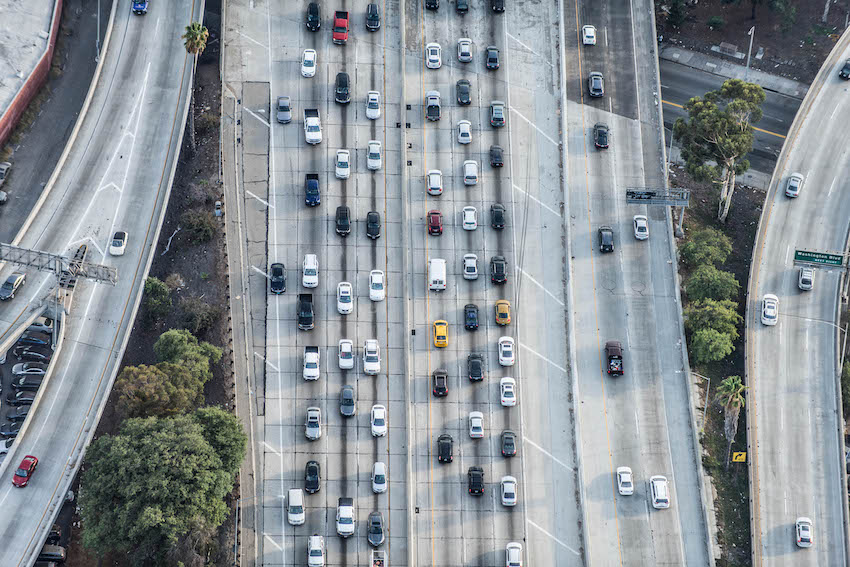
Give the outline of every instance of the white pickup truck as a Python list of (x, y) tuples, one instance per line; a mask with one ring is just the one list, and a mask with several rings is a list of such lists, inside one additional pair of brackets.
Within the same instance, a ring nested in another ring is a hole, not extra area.
[(312, 144), (318, 144), (322, 142), (322, 133), (318, 109), (304, 109), (304, 130), (307, 143)]

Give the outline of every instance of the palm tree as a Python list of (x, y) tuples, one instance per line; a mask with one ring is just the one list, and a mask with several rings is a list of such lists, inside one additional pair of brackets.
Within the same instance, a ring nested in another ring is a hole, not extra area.
[(721, 382), (717, 390), (716, 399), (722, 403), (724, 408), (724, 432), (727, 442), (727, 450), (726, 469), (729, 465), (731, 456), (731, 450), (737, 431), (738, 421), (740, 410), (745, 405), (745, 400), (744, 393), (747, 388), (742, 382), (740, 376), (729, 376)]
[(194, 78), (199, 55), (204, 51), (209, 37), (209, 30), (199, 22), (194, 22), (185, 27), (186, 33), (180, 38), (184, 39), (184, 45), (188, 53), (194, 54), (192, 95), (190, 113), (190, 140), (193, 153), (196, 149), (194, 119), (195, 110), (194, 87)]

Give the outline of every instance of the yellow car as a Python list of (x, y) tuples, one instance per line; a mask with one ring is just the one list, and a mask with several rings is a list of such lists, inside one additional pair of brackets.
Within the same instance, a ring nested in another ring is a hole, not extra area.
[(443, 320), (438, 320), (434, 322), (434, 343), (435, 347), (448, 347), (448, 325), (447, 321)]
[(511, 321), (510, 302), (506, 300), (498, 300), (495, 304), (495, 311), (496, 323), (499, 325), (508, 325)]

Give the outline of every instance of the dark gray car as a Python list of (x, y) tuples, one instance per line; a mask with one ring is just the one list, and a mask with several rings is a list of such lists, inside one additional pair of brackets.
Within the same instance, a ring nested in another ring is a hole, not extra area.
[(343, 385), (340, 395), (340, 411), (343, 416), (350, 417), (356, 415), (356, 394), (353, 386), (349, 385)]
[(276, 114), (278, 123), (291, 123), (291, 100), (289, 96), (283, 96), (278, 98), (277, 112)]
[(25, 284), (26, 278), (25, 274), (19, 272), (15, 272), (9, 276), (5, 282), (0, 287), (0, 300), (9, 300), (14, 298), (16, 292), (21, 286)]
[(604, 225), (599, 227), (598, 232), (599, 237), (600, 251), (603, 253), (610, 253), (614, 251), (614, 235), (613, 230), (610, 226)]
[(374, 511), (368, 516), (367, 529), (367, 537), (370, 544), (375, 547), (380, 546), (384, 541), (385, 536), (384, 531), (384, 522), (382, 513), (378, 511)]

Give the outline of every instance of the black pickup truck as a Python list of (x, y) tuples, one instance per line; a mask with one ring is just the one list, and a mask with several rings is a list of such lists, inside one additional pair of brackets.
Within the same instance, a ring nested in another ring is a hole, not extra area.
[(308, 293), (298, 295), (298, 314), (297, 312), (299, 330), (310, 330), (314, 328), (313, 295)]

